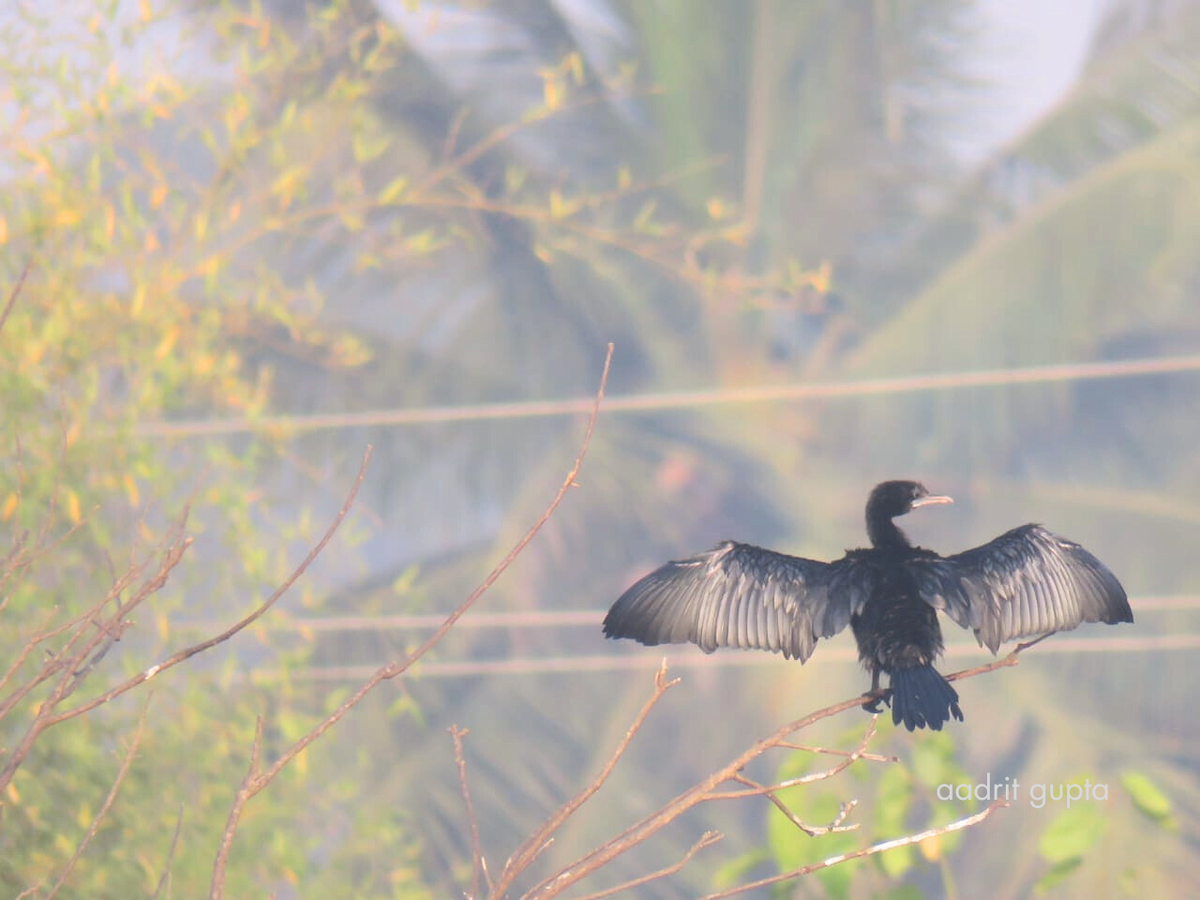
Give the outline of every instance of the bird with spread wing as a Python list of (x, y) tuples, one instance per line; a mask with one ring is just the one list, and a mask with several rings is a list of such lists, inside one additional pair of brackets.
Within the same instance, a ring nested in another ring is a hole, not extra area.
[(1084, 622), (1118, 623), (1134, 621), (1126, 593), (1113, 573), (1086, 549), (1033, 523), (1016, 528), (979, 547), (946, 557), (912, 545), (892, 520), (922, 506), (953, 502), (949, 497), (932, 495), (917, 481), (888, 481), (875, 486), (867, 502), (866, 519), (871, 548), (852, 550), (829, 564), (728, 540), (697, 556), (667, 563), (632, 585), (609, 610), (602, 627), (608, 638), (631, 638), (647, 645), (692, 642), (708, 653), (720, 647), (766, 649), (806, 662), (818, 639), (834, 636), (849, 624), (857, 641), (860, 660), (873, 677), (863, 708), (878, 712), (880, 673), (890, 675), (892, 719), (912, 730), (925, 726), (937, 731), (952, 717), (963, 720), (957, 692), (932, 665), (944, 650), (937, 609), (974, 634), (994, 655), (1004, 641), (1072, 629)]

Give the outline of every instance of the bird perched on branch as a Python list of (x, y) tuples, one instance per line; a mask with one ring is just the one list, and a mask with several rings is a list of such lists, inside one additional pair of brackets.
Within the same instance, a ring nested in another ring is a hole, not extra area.
[(947, 557), (912, 545), (892, 520), (922, 506), (954, 502), (950, 497), (931, 495), (921, 483), (889, 480), (874, 487), (866, 505), (866, 525), (872, 548), (852, 550), (830, 564), (729, 541), (691, 558), (667, 563), (631, 586), (610, 609), (602, 626), (608, 638), (632, 638), (646, 645), (692, 642), (708, 653), (720, 647), (767, 649), (806, 662), (818, 638), (829, 638), (850, 624), (857, 642), (860, 660), (872, 676), (871, 691), (864, 696), (864, 708), (876, 713), (888, 693), (879, 691), (880, 672), (889, 674), (892, 720), (907, 727), (939, 730), (952, 716), (962, 722), (957, 693), (933, 665), (944, 647), (936, 610), (941, 610), (961, 627), (973, 629), (979, 643), (995, 654), (1003, 641), (1072, 629), (1084, 622), (1120, 623), (1134, 621), (1125, 591), (1111, 571), (1084, 548), (1035, 524), (1020, 526), (981, 546)]

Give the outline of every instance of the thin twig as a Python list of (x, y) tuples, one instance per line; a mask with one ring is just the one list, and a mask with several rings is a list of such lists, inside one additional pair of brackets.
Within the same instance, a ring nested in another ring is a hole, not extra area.
[(52, 900), (63, 886), (77, 862), (99, 829), (100, 823), (111, 807), (132, 764), (143, 733), (148, 705), (148, 701), (143, 706), (137, 725), (122, 763), (106, 798), (94, 817), (85, 835), (62, 871), (56, 883), (46, 896), (46, 900)]
[[(472, 878), (470, 890), (467, 895), (468, 900), (478, 900), (482, 874), (484, 869), (478, 821), (469, 790), (463, 744), (463, 737), (470, 732), (466, 729), (461, 729), (456, 725), (452, 725), (449, 730), (452, 737), (461, 790), (468, 818), (472, 851)], [(489, 880), (489, 888), (493, 887)]]
[[(665, 658), (655, 676), (655, 689), (595, 779), (571, 799), (558, 808), (546, 823), (529, 837), (507, 861), (493, 892), (495, 897), (502, 897), (516, 879), (537, 857), (553, 839), (555, 833), (567, 819), (598, 791), (608, 778), (651, 712), (668, 689), (679, 683), (680, 678), (666, 680), (667, 666)], [(538, 885), (529, 893), (535, 893), (542, 885)]]
[(2, 330), (7, 319), (23, 287), (32, 264), (32, 257), (26, 262), (18, 279), (11, 291), (8, 299), (2, 312), (0, 312), (0, 330)]
[[(855, 755), (857, 751), (853, 750), (846, 750), (801, 744), (785, 741), (781, 741), (777, 746), (784, 749), (789, 749), (807, 752), (815, 754), (822, 754), (840, 756), (848, 756)], [(857, 754), (857, 758), (872, 761), (888, 763), (895, 763), (899, 761), (899, 757), (894, 755), (886, 755), (864, 752)]]
[(439, 642), (457, 622), (493, 584), (533, 539), (556, 510), (569, 490), (577, 485), (576, 480), (589, 447), (605, 391), (614, 347), (609, 343), (599, 386), (576, 459), (558, 491), (541, 516), (476, 589), (449, 614), (441, 626), (424, 642), (405, 658), (383, 666), (329, 716), (286, 749), (270, 766), (246, 780), (228, 820), (214, 868), (210, 897), (214, 900), (222, 896), (228, 855), (236, 831), (242, 808), (248, 800), (262, 790), (298, 755), (335, 725), (371, 691), (381, 683), (405, 672)]
[(795, 878), (854, 859), (877, 854), (888, 850), (910, 845), (968, 827), (982, 821), (998, 808), (1008, 806), (1006, 801), (999, 798), (982, 811), (945, 825), (907, 836), (877, 843), (867, 847), (830, 857), (820, 862), (797, 868), (787, 872), (708, 895), (702, 900), (718, 900)]
[(210, 893), (211, 900), (215, 900), (223, 896), (226, 867), (239, 820), (247, 803), (256, 792), (255, 784), (259, 777), (261, 749), (263, 740), (264, 716), (258, 715), (256, 722), (255, 734), (251, 749), (249, 766), (236, 794), (221, 840), (214, 865), (214, 873)]
[(177, 818), (173, 836), (163, 868), (163, 870), (151, 900), (159, 898), (168, 882), (172, 864), (178, 847), (181, 832), (184, 810), (181, 804)]
[[(849, 752), (841, 762), (829, 769), (794, 778), (769, 786), (760, 785), (740, 773), (736, 773), (730, 778), (745, 784), (753, 785), (753, 789), (741, 791), (729, 791), (713, 792), (708, 795), (708, 799), (734, 799), (765, 794), (769, 796), (774, 792), (788, 788), (812, 783), (830, 778), (838, 774), (862, 757), (868, 744), (875, 737), (878, 715), (873, 716), (864, 736), (855, 750)], [(810, 834), (823, 832), (819, 830)], [(780, 742), (772, 746), (780, 746)]]
[(153, 665), (91, 701), (53, 717), (49, 724), (54, 724), (87, 712), (188, 659), (230, 639), (261, 617), (280, 599), (304, 573), (333, 537), (351, 508), (365, 478), (367, 467), (373, 451), (372, 445), (367, 445), (357, 477), (344, 504), (323, 536), (286, 580), (264, 601), (249, 614), (216, 636), (179, 651), (161, 662)]
[(647, 883), (679, 872), (701, 850), (713, 845), (722, 839), (723, 835), (716, 831), (707, 831), (702, 836), (686, 853), (681, 859), (674, 864), (646, 875), (600, 891), (585, 895), (576, 900), (598, 900), (643, 885)]
[[(57, 682), (12, 751), (0, 774), (0, 790), (7, 786), (37, 740), (44, 731), (77, 713), (70, 712), (55, 714), (55, 710), (74, 692), (81, 682), (73, 676), (115, 629), (119, 632), (128, 626), (127, 616), (135, 607), (164, 586), (171, 572), (178, 563), (192, 540), (182, 535), (186, 514), (186, 508), (166, 540), (168, 544), (156, 574), (142, 583), (128, 601), (119, 604), (107, 620), (101, 619), (100, 625), (91, 637), (84, 639), (90, 625), (99, 619), (103, 610), (142, 570), (142, 566), (135, 566), (111, 588), (108, 595), (80, 618), (80, 626), (63, 647), (44, 664), (40, 673), (31, 680), (38, 683), (58, 674)], [(26, 694), (29, 686), (25, 685), (16, 692)]]

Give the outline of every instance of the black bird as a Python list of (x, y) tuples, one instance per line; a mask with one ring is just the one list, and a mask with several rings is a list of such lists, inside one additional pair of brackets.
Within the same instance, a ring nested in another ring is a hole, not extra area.
[(851, 550), (832, 564), (793, 556), (729, 540), (693, 558), (670, 562), (636, 582), (611, 606), (602, 626), (608, 638), (633, 638), (646, 645), (693, 642), (707, 653), (724, 646), (766, 649), (806, 662), (818, 638), (829, 638), (850, 624), (857, 642), (860, 660), (873, 677), (863, 708), (878, 713), (880, 672), (890, 675), (892, 719), (912, 730), (925, 726), (938, 731), (951, 715), (963, 721), (957, 693), (932, 665), (944, 648), (936, 610), (942, 610), (961, 627), (973, 629), (978, 641), (995, 655), (1001, 643), (1017, 638), (1072, 629), (1082, 622), (1133, 622), (1125, 591), (1109, 569), (1084, 548), (1033, 523), (1018, 527), (979, 547), (947, 557), (913, 546), (892, 520), (922, 506), (953, 502), (950, 497), (930, 495), (923, 485), (910, 481), (887, 481), (874, 487), (866, 505), (866, 525), (872, 548)]

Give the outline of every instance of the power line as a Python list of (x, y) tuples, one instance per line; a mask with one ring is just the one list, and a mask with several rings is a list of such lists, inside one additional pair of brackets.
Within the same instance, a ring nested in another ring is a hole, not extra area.
[[(440, 627), (446, 619), (446, 613), (427, 614), (359, 615), (279, 618), (273, 626), (283, 630), (313, 633), (369, 631), (418, 631)], [(594, 608), (579, 610), (539, 610), (487, 612), (473, 612), (456, 623), (455, 630), (498, 628), (525, 630), (536, 628), (596, 627), (603, 619), (607, 609)], [(1200, 609), (1200, 595), (1184, 595), (1135, 596), (1130, 602), (1135, 612), (1183, 611)], [(225, 625), (214, 620), (194, 620), (176, 624), (172, 627), (205, 632), (219, 632)]]
[[(648, 411), (791, 400), (881, 395), (965, 388), (1076, 381), (1200, 371), (1200, 355), (1178, 356), (1036, 366), (852, 380), (756, 386), (610, 396), (602, 405), (605, 413)], [(134, 427), (134, 435), (155, 438), (224, 435), (274, 427), (295, 432), (371, 426), (375, 427), (572, 415), (589, 412), (595, 397), (590, 396), (560, 400), (511, 402), (305, 415), (280, 415), (246, 418), (144, 422)]]
[[(426, 661), (419, 664), (417, 678), (461, 678), (485, 675), (572, 674), (641, 670), (648, 673), (657, 668), (662, 658), (666, 655), (670, 669), (732, 668), (792, 664), (777, 656), (760, 653), (733, 653), (706, 655), (698, 650), (683, 649), (661, 654), (648, 652), (599, 654), (576, 656), (524, 657), (484, 660)], [(1035, 654), (1074, 655), (1096, 653), (1134, 653), (1200, 650), (1200, 632), (1146, 637), (1117, 637), (1111, 638), (1059, 637), (1039, 645)], [(288, 672), (280, 670), (263, 670), (252, 674), (255, 681), (276, 681), (285, 678), (313, 682), (363, 681), (375, 673), (379, 665), (314, 667)], [(829, 647), (821, 650), (821, 659), (827, 661), (853, 662), (857, 660), (857, 651), (849, 647)], [(969, 643), (956, 643), (946, 646), (946, 658), (978, 656), (984, 651)]]

